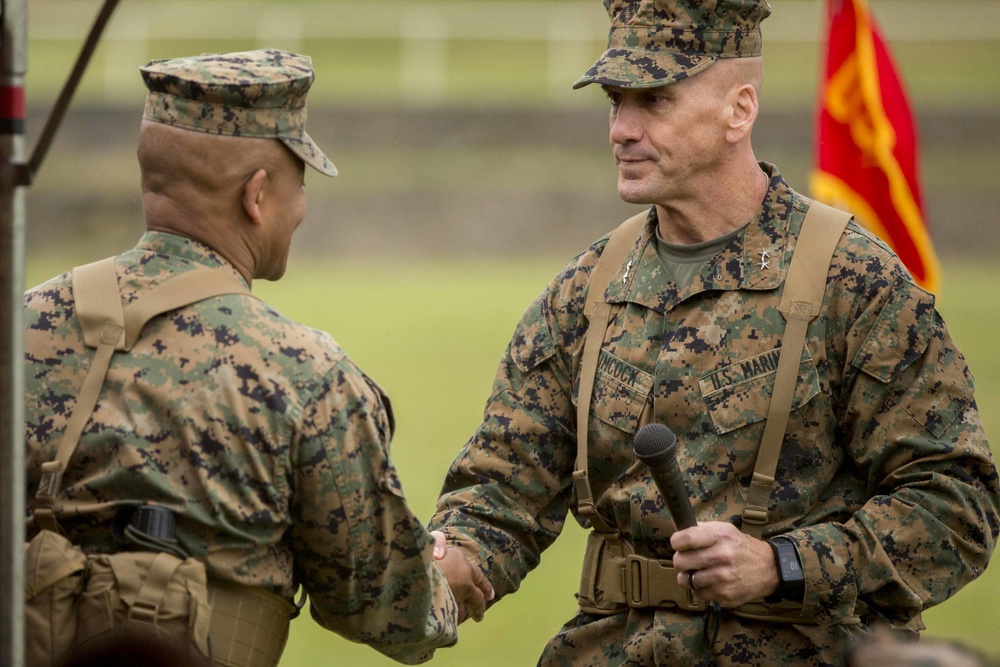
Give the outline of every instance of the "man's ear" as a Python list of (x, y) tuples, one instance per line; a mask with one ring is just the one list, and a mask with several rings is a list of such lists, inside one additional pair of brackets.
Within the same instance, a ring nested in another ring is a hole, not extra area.
[(264, 183), (267, 177), (267, 172), (263, 169), (258, 169), (247, 182), (244, 188), (242, 199), (242, 205), (245, 212), (253, 224), (260, 225), (262, 222), (262, 213), (261, 209), (264, 195), (263, 188)]
[(726, 133), (727, 140), (731, 143), (738, 143), (750, 134), (758, 114), (759, 107), (757, 93), (754, 87), (749, 84), (744, 84), (735, 93)]

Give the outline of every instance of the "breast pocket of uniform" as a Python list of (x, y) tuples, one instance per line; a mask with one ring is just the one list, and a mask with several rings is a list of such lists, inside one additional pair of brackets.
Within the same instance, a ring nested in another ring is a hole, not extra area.
[[(758, 451), (769, 406), (772, 399), (780, 348), (741, 360), (702, 376), (699, 380), (704, 402), (715, 429), (729, 450), (736, 474), (742, 479), (750, 475)], [(820, 392), (819, 376), (815, 361), (805, 348), (801, 359), (792, 402), (792, 415)]]
[(591, 410), (593, 417), (619, 430), (633, 434), (638, 428), (642, 413), (649, 400), (653, 385), (653, 376), (601, 349), (599, 356), (593, 391)]

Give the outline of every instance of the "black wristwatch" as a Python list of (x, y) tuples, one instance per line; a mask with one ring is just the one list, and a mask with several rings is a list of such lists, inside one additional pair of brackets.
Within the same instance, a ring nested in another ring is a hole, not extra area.
[(773, 595), (768, 597), (767, 601), (787, 600), (794, 601), (802, 601), (804, 594), (804, 575), (799, 557), (794, 543), (786, 538), (777, 537), (767, 540), (774, 553), (779, 575), (779, 586)]

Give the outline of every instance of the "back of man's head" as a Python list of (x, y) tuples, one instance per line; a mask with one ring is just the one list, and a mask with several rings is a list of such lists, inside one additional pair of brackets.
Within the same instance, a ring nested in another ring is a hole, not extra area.
[(133, 622), (97, 636), (74, 648), (60, 667), (212, 667), (212, 660), (202, 655), (184, 638), (172, 636), (147, 623)]
[(273, 174), (273, 169), (290, 155), (327, 176), (337, 175), (334, 166), (306, 132), (306, 97), (314, 79), (310, 58), (274, 49), (150, 61), (140, 71), (148, 91), (138, 143), (137, 154), (141, 171), (144, 212), (148, 229), (175, 232), (219, 248), (244, 219), (244, 189), (253, 174), (262, 169)]
[(137, 155), (142, 177), (142, 192), (174, 197), (183, 197), (187, 200), (219, 197), (240, 186), (258, 168), (266, 169), (274, 163), (278, 154), (287, 150), (281, 143), (273, 139), (242, 138), (193, 132), (166, 125), (145, 121), (141, 124), (137, 149)]
[(929, 639), (910, 638), (907, 634), (878, 627), (873, 633), (850, 648), (845, 664), (846, 667), (881, 667), (885, 666), (902, 667), (993, 667), (996, 663), (989, 662), (985, 657), (974, 650), (959, 643)]

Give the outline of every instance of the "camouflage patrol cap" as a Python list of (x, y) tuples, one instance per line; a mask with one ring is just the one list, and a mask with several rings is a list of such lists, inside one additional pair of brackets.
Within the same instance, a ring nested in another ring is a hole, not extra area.
[(607, 51), (573, 86), (574, 90), (593, 83), (629, 88), (644, 88), (662, 86), (687, 78), (708, 67), (719, 58), (750, 57), (762, 55), (762, 41), (759, 23), (771, 14), (767, 0), (603, 0), (611, 20)]
[(152, 61), (140, 69), (145, 84), (149, 90), (143, 116), (146, 120), (205, 133), (243, 137), (278, 139), (306, 163), (325, 175), (336, 176), (336, 168), (305, 131), (307, 93), (314, 79), (310, 57), (277, 50), (258, 50), (246, 52), (216, 54)]

